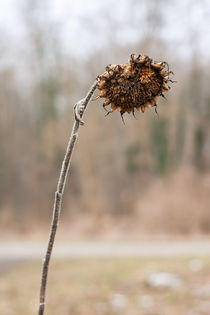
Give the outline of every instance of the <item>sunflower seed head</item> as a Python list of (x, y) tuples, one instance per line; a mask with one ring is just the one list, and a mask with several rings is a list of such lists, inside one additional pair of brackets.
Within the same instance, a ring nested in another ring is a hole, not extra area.
[(123, 115), (125, 112), (130, 113), (136, 109), (141, 112), (144, 112), (146, 107), (157, 106), (158, 97), (164, 92), (169, 90), (168, 84), (170, 72), (167, 62), (156, 62), (147, 56), (136, 55), (132, 54), (127, 64), (112, 65), (108, 65), (105, 72), (98, 76), (98, 81), (99, 97), (105, 98), (104, 106), (111, 104), (111, 108), (110, 112), (117, 110)]

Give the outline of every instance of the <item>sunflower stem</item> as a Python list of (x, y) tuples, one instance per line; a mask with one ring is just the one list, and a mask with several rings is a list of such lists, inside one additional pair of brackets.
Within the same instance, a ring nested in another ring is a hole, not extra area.
[(72, 154), (73, 152), (74, 146), (78, 136), (79, 127), (84, 124), (82, 118), (89, 102), (97, 86), (98, 81), (95, 81), (88, 92), (85, 98), (80, 101), (76, 104), (74, 108), (75, 114), (75, 120), (72, 129), (71, 135), (67, 146), (66, 153), (64, 157), (57, 186), (57, 189), (55, 193), (55, 198), (54, 202), (52, 219), (47, 247), (44, 259), (43, 260), (42, 273), (40, 289), (40, 297), (38, 315), (44, 315), (46, 293), (47, 281), (50, 260), (55, 240), (56, 233), (59, 222), (60, 215), (61, 211), (61, 205), (62, 201), (67, 177), (70, 166)]

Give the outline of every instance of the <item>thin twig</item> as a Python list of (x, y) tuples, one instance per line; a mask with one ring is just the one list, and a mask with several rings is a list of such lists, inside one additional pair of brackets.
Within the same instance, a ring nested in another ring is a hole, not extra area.
[(47, 280), (49, 265), (56, 234), (57, 228), (59, 223), (59, 219), (61, 210), (61, 204), (65, 187), (66, 180), (68, 173), (70, 165), (73, 149), (78, 136), (78, 132), (80, 125), (84, 125), (84, 122), (82, 120), (83, 115), (92, 96), (97, 86), (97, 82), (96, 80), (88, 92), (85, 98), (80, 101), (76, 104), (74, 108), (75, 114), (75, 121), (72, 130), (70, 139), (68, 143), (65, 156), (63, 161), (59, 179), (57, 187), (57, 191), (55, 193), (55, 199), (53, 209), (53, 214), (48, 243), (46, 252), (45, 257), (43, 261), (42, 274), (40, 290), (40, 301), (38, 314), (43, 315), (44, 313), (46, 292)]

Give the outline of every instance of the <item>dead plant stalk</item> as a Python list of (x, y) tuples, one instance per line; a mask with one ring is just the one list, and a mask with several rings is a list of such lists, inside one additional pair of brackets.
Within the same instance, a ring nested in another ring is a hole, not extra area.
[(47, 279), (49, 264), (57, 230), (61, 209), (61, 205), (67, 176), (75, 143), (78, 136), (79, 127), (84, 124), (82, 118), (88, 104), (96, 88), (100, 91), (97, 97), (105, 98), (103, 108), (111, 104), (111, 108), (106, 115), (116, 110), (120, 112), (122, 119), (125, 112), (131, 113), (135, 116), (135, 109), (144, 114), (145, 108), (155, 107), (157, 113), (157, 101), (160, 96), (164, 97), (163, 92), (167, 91), (171, 88), (166, 84), (169, 82), (176, 82), (168, 78), (173, 72), (169, 70), (169, 66), (167, 62), (156, 62), (147, 56), (137, 55), (131, 54), (128, 64), (114, 65), (110, 65), (106, 67), (106, 71), (101, 75), (99, 75), (88, 92), (85, 98), (79, 101), (74, 107), (75, 115), (75, 120), (71, 135), (63, 162), (55, 196), (52, 221), (47, 249), (43, 263), (42, 275), (40, 293), (39, 315), (43, 315), (45, 306), (45, 302)]
[(76, 104), (74, 108), (75, 112), (75, 119), (70, 138), (67, 147), (65, 156), (63, 161), (55, 195), (52, 220), (47, 248), (45, 256), (43, 262), (41, 282), (40, 291), (40, 299), (38, 315), (42, 315), (44, 314), (46, 294), (47, 280), (50, 260), (55, 240), (56, 233), (59, 223), (59, 219), (61, 211), (61, 205), (65, 187), (67, 175), (70, 167), (71, 159), (75, 143), (77, 139), (78, 135), (79, 127), (84, 124), (82, 118), (89, 102), (97, 86), (97, 82), (96, 80), (88, 92), (85, 98), (81, 100)]

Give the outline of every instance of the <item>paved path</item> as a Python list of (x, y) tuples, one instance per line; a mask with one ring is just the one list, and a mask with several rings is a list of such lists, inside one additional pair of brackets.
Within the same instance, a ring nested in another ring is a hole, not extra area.
[[(86, 241), (82, 242), (74, 242), (64, 243), (56, 242), (53, 254), (54, 258), (59, 259), (93, 257), (100, 258), (123, 257), (153, 257), (151, 256), (160, 257), (170, 257), (184, 255), (194, 256), (203, 255), (210, 255), (210, 241), (159, 241), (131, 242), (115, 241), (111, 242), (105, 241)], [(0, 263), (1, 265), (6, 263), (18, 261), (41, 259), (43, 257), (46, 246), (46, 243), (42, 242), (21, 241), (17, 242), (13, 241), (0, 242)]]

